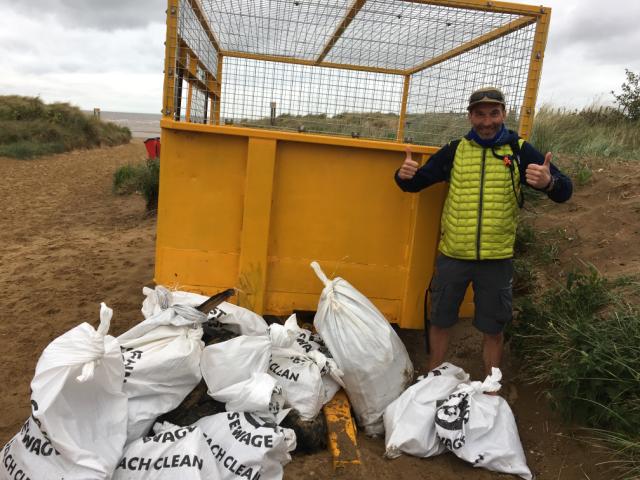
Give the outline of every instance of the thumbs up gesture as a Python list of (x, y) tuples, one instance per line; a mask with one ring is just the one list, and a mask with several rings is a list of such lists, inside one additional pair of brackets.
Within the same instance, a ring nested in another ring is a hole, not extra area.
[(398, 172), (398, 177), (403, 180), (407, 180), (412, 179), (415, 175), (419, 167), (419, 163), (412, 159), (412, 153), (408, 147), (406, 150), (406, 156), (404, 161)]
[(529, 185), (537, 189), (546, 189), (551, 183), (552, 178), (550, 171), (550, 165), (552, 157), (552, 153), (547, 152), (545, 156), (544, 163), (541, 165), (531, 163), (527, 167), (525, 174), (526, 174), (526, 180)]

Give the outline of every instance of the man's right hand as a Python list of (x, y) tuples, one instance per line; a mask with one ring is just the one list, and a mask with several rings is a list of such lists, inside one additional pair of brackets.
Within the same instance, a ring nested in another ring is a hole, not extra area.
[(413, 160), (411, 152), (408, 148), (406, 151), (406, 157), (403, 163), (398, 172), (398, 177), (403, 180), (408, 180), (412, 179), (415, 175), (419, 167), (419, 163)]

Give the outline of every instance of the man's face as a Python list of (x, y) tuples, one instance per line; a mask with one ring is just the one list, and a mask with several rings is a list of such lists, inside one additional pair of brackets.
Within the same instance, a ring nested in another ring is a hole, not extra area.
[(502, 105), (494, 103), (481, 103), (474, 106), (468, 115), (469, 120), (473, 128), (481, 139), (486, 140), (492, 139), (499, 131), (506, 117), (506, 113)]

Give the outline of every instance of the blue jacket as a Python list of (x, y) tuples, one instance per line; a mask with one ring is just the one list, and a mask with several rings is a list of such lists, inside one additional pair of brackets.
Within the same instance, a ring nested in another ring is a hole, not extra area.
[[(431, 156), (426, 164), (419, 168), (416, 174), (412, 179), (406, 180), (400, 179), (396, 170), (395, 181), (402, 190), (408, 192), (417, 192), (433, 184), (443, 181), (449, 181), (455, 153), (455, 146), (451, 143), (444, 146), (437, 152)], [(571, 180), (554, 165), (550, 164), (550, 172), (554, 180), (554, 187), (550, 192), (546, 192), (550, 199), (559, 203), (567, 201), (571, 197), (573, 188)], [(542, 165), (544, 161), (544, 155), (537, 151), (532, 145), (525, 141), (520, 148), (520, 160), (519, 164), (520, 182), (526, 185), (526, 170), (528, 165), (532, 163)], [(517, 133), (507, 129), (494, 144), (495, 146), (504, 145), (518, 139)], [(468, 139), (476, 139), (473, 130), (464, 137)]]

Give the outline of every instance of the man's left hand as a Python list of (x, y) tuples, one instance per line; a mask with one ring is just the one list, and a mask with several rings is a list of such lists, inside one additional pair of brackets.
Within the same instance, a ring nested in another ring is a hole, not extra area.
[(550, 165), (552, 157), (552, 153), (547, 152), (545, 156), (544, 163), (541, 165), (530, 163), (526, 170), (526, 180), (529, 185), (537, 189), (544, 189), (548, 187), (551, 181)]

